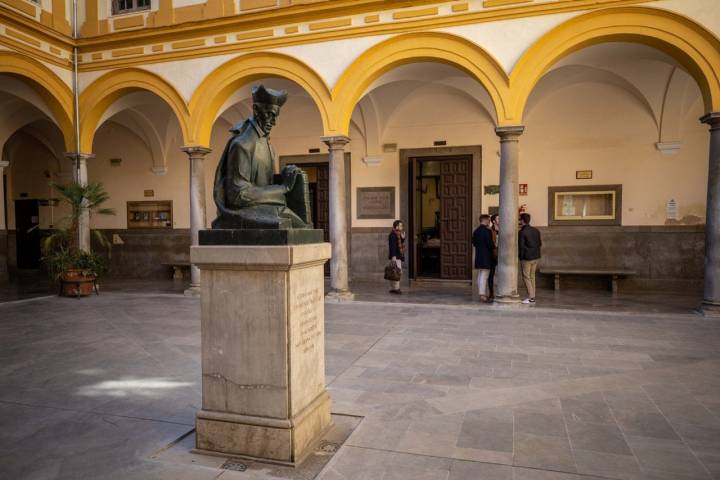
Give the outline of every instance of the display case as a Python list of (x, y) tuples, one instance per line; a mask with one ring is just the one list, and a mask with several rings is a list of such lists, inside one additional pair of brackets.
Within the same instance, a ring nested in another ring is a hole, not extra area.
[(595, 186), (587, 186), (549, 187), (548, 203), (549, 225), (621, 225), (621, 201), (622, 185), (597, 185)]
[(127, 219), (128, 229), (145, 228), (162, 228), (167, 229), (172, 228), (173, 224), (172, 213), (172, 201), (132, 201), (127, 203)]

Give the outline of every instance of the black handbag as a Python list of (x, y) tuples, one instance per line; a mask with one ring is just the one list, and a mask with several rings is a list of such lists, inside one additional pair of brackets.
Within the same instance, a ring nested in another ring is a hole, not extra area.
[(390, 261), (385, 268), (384, 276), (385, 280), (394, 281), (401, 281), (401, 270), (394, 261)]

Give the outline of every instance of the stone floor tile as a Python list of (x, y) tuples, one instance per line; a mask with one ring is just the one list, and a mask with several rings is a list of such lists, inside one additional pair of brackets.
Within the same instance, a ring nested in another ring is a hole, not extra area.
[(577, 468), (579, 473), (599, 476), (616, 479), (631, 480), (637, 479), (641, 472), (638, 462), (632, 454), (626, 455), (620, 455), (609, 453), (605, 453), (574, 448), (573, 453)]
[(546, 435), (567, 438), (567, 432), (564, 419), (562, 415), (555, 414), (533, 413), (519, 413), (515, 412), (515, 432), (539, 435)]
[(515, 443), (513, 465), (518, 466), (531, 467), (539, 469), (550, 470), (575, 473), (577, 471), (568, 440), (563, 438), (541, 435), (536, 435), (521, 433), (515, 433)]
[(635, 409), (628, 410), (624, 409), (614, 409), (613, 412), (617, 422), (624, 434), (629, 435), (640, 436), (673, 440), (680, 440), (675, 430), (667, 421), (663, 415), (653, 408), (653, 411), (639, 411)]
[(508, 465), (494, 465), (486, 463), (473, 462), (467, 461), (456, 460), (451, 463), (448, 480), (479, 480), (483, 479), (492, 480), (512, 480), (512, 467)]
[(512, 411), (508, 409), (488, 409), (467, 412), (463, 421), (456, 447), (503, 452), (513, 452), (513, 424)]
[(594, 423), (612, 424), (615, 422), (613, 416), (603, 398), (601, 394), (595, 394), (581, 395), (573, 397), (566, 397), (561, 399), (563, 413), (568, 421), (578, 421)]
[(677, 441), (627, 435), (627, 441), (639, 463), (642, 470), (651, 472), (660, 471), (690, 478), (706, 479), (710, 478), (708, 471), (698, 460), (683, 442)]
[(601, 424), (573, 421), (568, 421), (567, 425), (573, 449), (579, 449), (605, 453), (609, 453), (621, 455), (630, 455), (632, 454), (628, 446), (620, 429), (614, 424)]

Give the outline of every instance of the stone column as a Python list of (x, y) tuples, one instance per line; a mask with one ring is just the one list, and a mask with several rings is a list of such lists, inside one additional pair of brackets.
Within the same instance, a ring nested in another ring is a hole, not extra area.
[(339, 300), (351, 300), (353, 296), (349, 290), (348, 279), (347, 236), (348, 231), (347, 218), (347, 191), (345, 165), (344, 147), (351, 140), (345, 136), (331, 136), (329, 137), (322, 137), (322, 141), (329, 147), (329, 235), (332, 248), (332, 254), (330, 262), (331, 280), (331, 290), (328, 294), (329, 297)]
[[(198, 246), (198, 232), (206, 227), (205, 188), (204, 163), (204, 159), (207, 154), (211, 152), (211, 149), (198, 146), (185, 146), (180, 149), (187, 154), (190, 161), (190, 214), (191, 246)], [(190, 286), (184, 293), (191, 296), (196, 296), (200, 294), (200, 269), (196, 266), (191, 264), (191, 279)]]
[[(87, 160), (94, 158), (94, 154), (75, 152), (69, 152), (64, 155), (73, 161), (73, 180), (80, 185), (87, 185), (88, 181)], [(83, 207), (79, 222), (79, 230), (78, 247), (82, 250), (87, 251), (91, 251), (90, 220), (89, 211)]]
[(518, 139), (524, 130), (524, 126), (507, 126), (496, 128), (496, 133), (500, 138), (500, 194), (499, 205), (500, 229), (498, 243), (498, 262), (495, 279), (495, 301), (501, 303), (516, 303), (520, 301), (517, 289), (518, 279), (518, 217), (519, 203), (518, 194), (519, 150)]
[(4, 204), (5, 197), (4, 184), (3, 179), (4, 171), (9, 165), (9, 161), (0, 161), (0, 285), (7, 283), (9, 279), (7, 251), (7, 227)]
[(705, 237), (704, 282), (704, 292), (703, 303), (701, 307), (702, 312), (707, 315), (720, 316), (720, 112), (716, 112), (705, 115), (700, 120), (710, 126), (709, 169), (708, 180), (706, 214)]

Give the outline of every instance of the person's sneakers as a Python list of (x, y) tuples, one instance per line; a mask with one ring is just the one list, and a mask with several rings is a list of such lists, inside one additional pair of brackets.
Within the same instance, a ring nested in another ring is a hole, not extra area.
[(398, 295), (402, 294), (401, 290), (397, 289), (398, 290), (392, 289), (388, 292), (392, 294), (396, 294)]
[(535, 304), (535, 299), (533, 298), (527, 298), (522, 301), (522, 304)]

